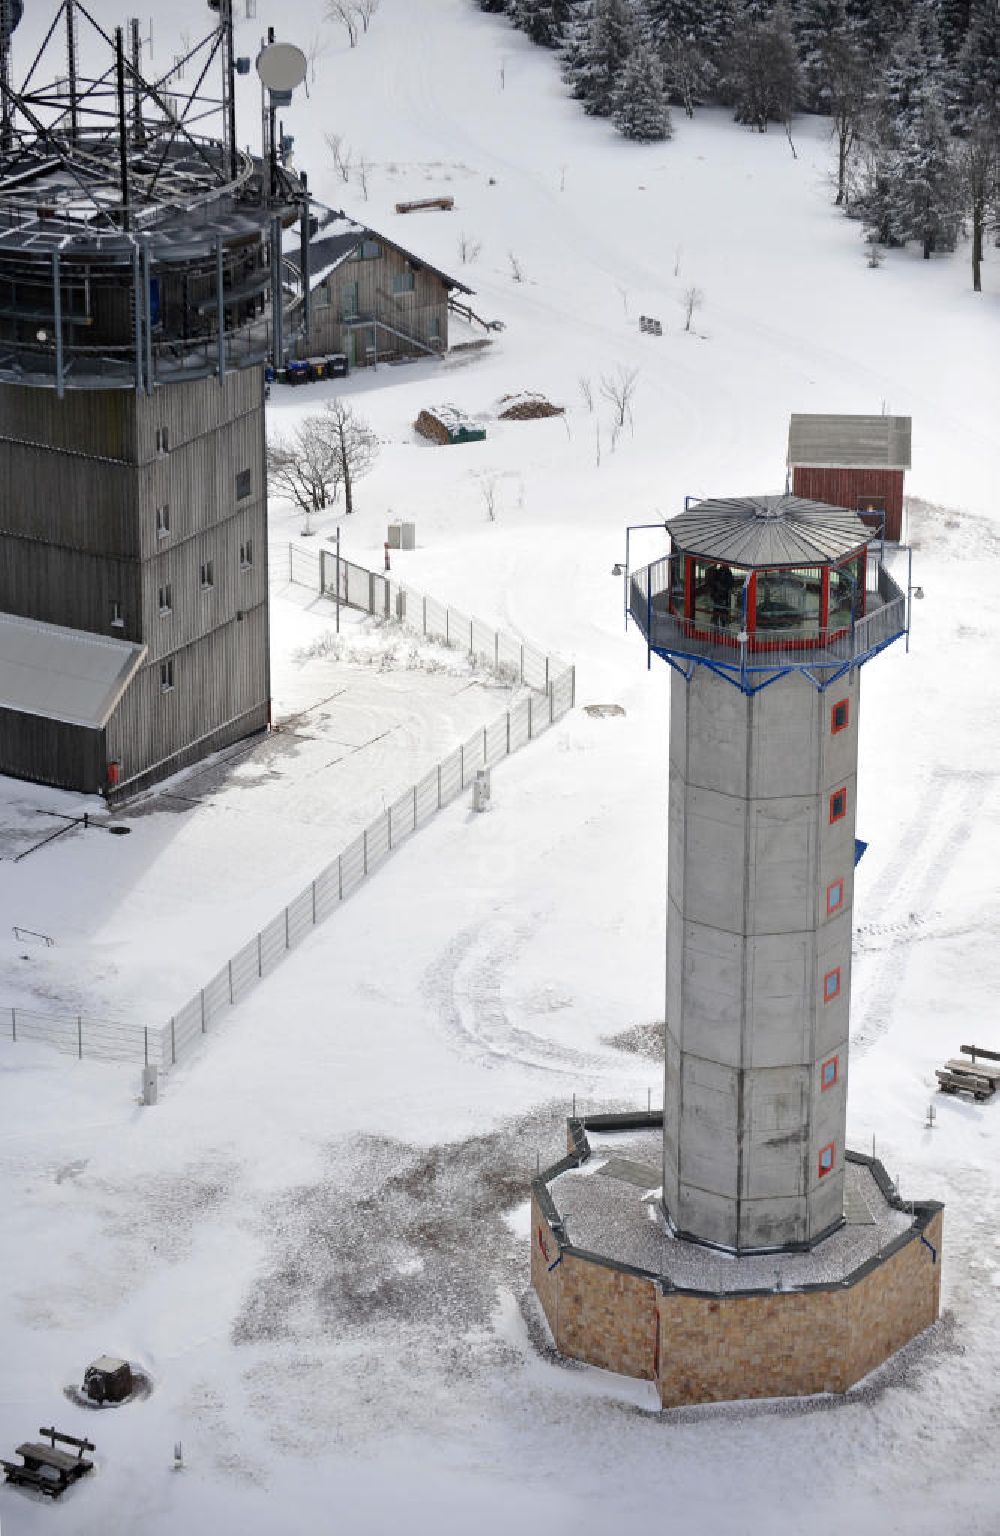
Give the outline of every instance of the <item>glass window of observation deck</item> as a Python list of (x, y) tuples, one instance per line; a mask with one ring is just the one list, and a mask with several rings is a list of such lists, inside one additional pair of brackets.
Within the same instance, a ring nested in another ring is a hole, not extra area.
[(742, 592), (746, 579), (746, 572), (737, 567), (732, 567), (724, 563), (693, 559), (693, 616), (698, 628), (736, 631), (742, 627), (743, 611)]
[(854, 619), (860, 617), (863, 611), (864, 569), (862, 558), (857, 558), (842, 566), (831, 568), (829, 575), (829, 601), (828, 626), (831, 630), (846, 629)]
[(796, 636), (814, 636), (819, 634), (822, 600), (822, 568), (783, 568), (758, 571), (756, 584), (755, 628), (758, 636), (766, 637), (777, 633)]

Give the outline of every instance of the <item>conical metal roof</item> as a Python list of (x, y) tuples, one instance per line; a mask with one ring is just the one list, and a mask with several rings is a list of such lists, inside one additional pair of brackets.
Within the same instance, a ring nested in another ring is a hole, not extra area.
[(666, 524), (677, 548), (684, 552), (746, 568), (781, 566), (807, 566), (837, 562), (866, 544), (876, 536), (854, 511), (787, 495), (767, 495), (724, 499), (708, 499), (695, 504)]

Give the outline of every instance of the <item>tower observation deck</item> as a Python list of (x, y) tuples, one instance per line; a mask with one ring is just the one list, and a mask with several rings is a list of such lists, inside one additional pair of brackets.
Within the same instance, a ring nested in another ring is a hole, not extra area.
[(665, 558), (628, 576), (630, 612), (654, 652), (674, 668), (671, 695), (666, 1020), (663, 1176), (666, 1214), (678, 1234), (740, 1252), (813, 1245), (843, 1221), (847, 1074), (860, 666), (906, 631), (906, 599), (871, 550), (873, 534), (855, 513), (788, 496), (700, 501), (666, 524), (671, 550)]

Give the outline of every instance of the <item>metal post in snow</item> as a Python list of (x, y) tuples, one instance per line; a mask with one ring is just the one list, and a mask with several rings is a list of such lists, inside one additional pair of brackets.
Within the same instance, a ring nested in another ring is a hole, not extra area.
[(172, 1065), (176, 1065), (176, 1048), (175, 1025), (175, 1019), (173, 1016), (170, 1021), (171, 1043), (171, 1061)]
[(470, 618), (470, 630), (469, 647), (470, 655), (474, 655), (474, 620)]
[(144, 1027), (144, 1065), (149, 1066), (149, 1051), (148, 1047), (149, 1043), (148, 1036), (148, 1027)]
[(290, 541), (288, 546), (289, 564), (289, 580), (291, 583), (294, 579), (293, 574), (293, 547)]
[(205, 997), (204, 989), (201, 989), (201, 1029), (203, 1034), (206, 1033), (206, 1020)]
[(520, 681), (523, 686), (524, 680), (524, 646), (522, 642), (520, 646)]
[(509, 710), (506, 714), (506, 755), (510, 756), (511, 750), (511, 718)]
[(450, 610), (446, 605), (445, 612), (445, 635), (446, 645), (450, 645)]
[(229, 991), (229, 998), (231, 1006), (234, 1002), (233, 985), (233, 973), (232, 960), (230, 959), (228, 963)]
[(422, 601), (422, 624), (424, 637), (427, 633), (427, 600), (426, 596), (423, 596)]
[(82, 1059), (83, 1055), (82, 1044), (82, 1016), (77, 1015), (77, 1022), (78, 1044), (78, 1059)]
[(17, 1038), (16, 1033), (16, 1010), (13, 1006), (11, 1009), (12, 1035), (12, 1041), (15, 1042)]
[(499, 632), (495, 632), (494, 657), (494, 670), (498, 672), (499, 670)]

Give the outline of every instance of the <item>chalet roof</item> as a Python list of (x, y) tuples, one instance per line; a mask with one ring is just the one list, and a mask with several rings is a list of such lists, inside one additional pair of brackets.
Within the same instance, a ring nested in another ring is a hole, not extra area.
[(911, 466), (911, 418), (881, 415), (791, 414), (789, 429), (787, 461), (789, 466), (834, 468), (843, 467), (906, 469)]
[[(354, 255), (364, 240), (374, 240), (400, 253), (417, 268), (426, 270), (438, 276), (446, 286), (470, 294), (475, 291), (381, 233), (350, 219), (344, 212), (320, 208), (320, 225), (308, 244), (309, 289), (314, 290), (334, 270)], [(290, 237), (284, 253), (286, 263), (300, 273), (301, 257), (297, 233)]]
[(102, 729), (147, 652), (143, 645), (6, 614), (0, 614), (0, 708), (94, 729)]
[(666, 524), (676, 546), (682, 551), (746, 568), (827, 564), (843, 558), (871, 540), (874, 535), (855, 512), (792, 496), (766, 495), (727, 499), (709, 499), (696, 503)]

